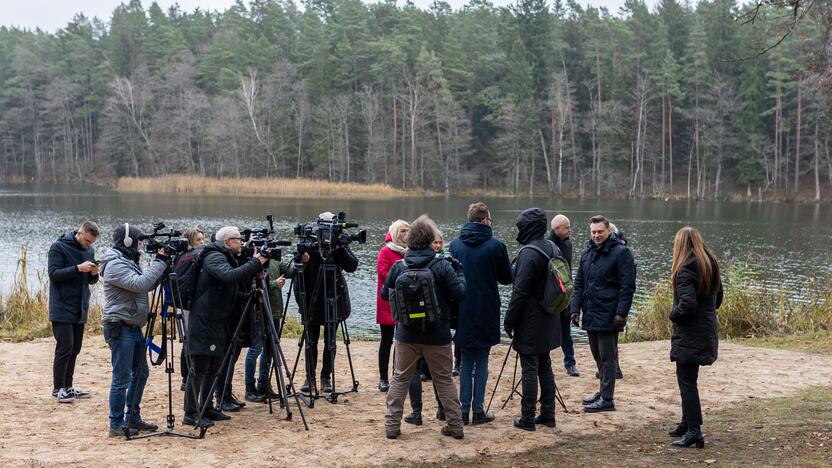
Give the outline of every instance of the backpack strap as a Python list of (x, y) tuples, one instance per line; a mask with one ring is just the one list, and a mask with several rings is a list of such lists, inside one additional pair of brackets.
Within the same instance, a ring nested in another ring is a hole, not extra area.
[(547, 259), (547, 261), (552, 259), (553, 258), (557, 258), (552, 256), (548, 254), (542, 249), (536, 246), (529, 244), (528, 244), (524, 246), (518, 252), (518, 258), (520, 252), (525, 249), (528, 248), (536, 251), (542, 255)]

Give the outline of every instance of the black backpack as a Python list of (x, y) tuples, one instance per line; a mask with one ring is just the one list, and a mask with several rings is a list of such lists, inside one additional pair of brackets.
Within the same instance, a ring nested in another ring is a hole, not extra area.
[(440, 260), (434, 258), (425, 268), (409, 268), (403, 260), (399, 260), (402, 270), (395, 281), (394, 287), (389, 293), (392, 317), (400, 325), (407, 329), (418, 330), (424, 332), (436, 327), (440, 320), (441, 311), (436, 291), (436, 285), (434, 275), (430, 268)]
[(204, 249), (201, 246), (184, 253), (177, 258), (173, 271), (176, 275), (175, 288), (173, 292), (178, 307), (189, 310), (195, 298), (194, 296), (201, 267), (201, 255)]

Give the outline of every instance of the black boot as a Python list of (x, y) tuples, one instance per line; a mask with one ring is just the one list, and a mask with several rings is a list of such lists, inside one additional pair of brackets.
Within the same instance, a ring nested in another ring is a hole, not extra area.
[(331, 393), (333, 392), (333, 388), (331, 380), (331, 378), (323, 378), (322, 376), (321, 381), (321, 391), (324, 393)]
[(680, 447), (689, 447), (695, 444), (697, 448), (704, 448), (704, 439), (699, 426), (689, 426), (688, 430), (681, 439), (672, 442), (672, 445)]
[(404, 417), (404, 423), (412, 424), (417, 426), (421, 426), (423, 422), (420, 410), (415, 410), (409, 415)]
[(535, 426), (534, 419), (523, 418), (522, 416), (515, 417), (514, 424), (513, 422), (514, 427), (528, 431), (534, 431), (536, 430)]
[(495, 417), (493, 413), (489, 411), (488, 413), (484, 412), (474, 412), (473, 415), (472, 424), (475, 425), (487, 423), (494, 421)]
[(264, 396), (264, 402), (268, 397), (272, 400), (278, 400), (280, 397), (280, 395), (276, 393), (269, 383), (263, 383), (259, 384), (258, 383), (257, 392)]
[(687, 423), (683, 421), (684, 422), (680, 422), (676, 429), (672, 431), (668, 432), (668, 435), (674, 437), (681, 437), (688, 431), (688, 427)]
[(262, 403), (266, 397), (256, 389), (254, 384), (246, 384), (245, 400), (257, 403)]
[(545, 416), (541, 414), (534, 419), (534, 423), (544, 425), (551, 428), (556, 428), (556, 422), (554, 414), (549, 416)]
[(444, 410), (445, 409), (441, 406), (437, 409), (436, 418), (437, 420), (442, 421), (446, 421), (446, 416)]
[(461, 416), (463, 423), (463, 425), (468, 425), (469, 423), (469, 417), (470, 413), (466, 412), (463, 412)]

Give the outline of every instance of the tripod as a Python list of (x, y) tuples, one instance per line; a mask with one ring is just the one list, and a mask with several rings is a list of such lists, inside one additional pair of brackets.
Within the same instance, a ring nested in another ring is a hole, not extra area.
[[(290, 380), (294, 379), (302, 351), (305, 351), (305, 360), (306, 372), (309, 382), (309, 398), (307, 406), (314, 407), (314, 399), (323, 398), (331, 403), (336, 403), (339, 395), (358, 391), (359, 383), (356, 379), (349, 346), (351, 342), (346, 321), (338, 319), (338, 300), (337, 285), (338, 265), (334, 263), (334, 257), (331, 252), (323, 260), (318, 273), (311, 297), (307, 295), (305, 284), (306, 265), (302, 262), (300, 256), (295, 257), (295, 274), (292, 281), (281, 323), (285, 323), (289, 297), (296, 280), (298, 286), (297, 299), (299, 304), (300, 314), (303, 321), (303, 332), (298, 342), (298, 351), (291, 375)], [(329, 361), (332, 365), (331, 384), (333, 390), (324, 396), (319, 392), (314, 374), (313, 346), (317, 346), (310, 338), (310, 328), (317, 325), (310, 316), (310, 306), (318, 300), (322, 287), (324, 295), (324, 348), (329, 351)], [(351, 390), (341, 391), (336, 391), (335, 364), (337, 333), (339, 327), (345, 344), (352, 382)], [(312, 304), (308, 303), (311, 298)]]
[[(519, 358), (519, 353), (515, 353), (515, 360), (510, 393), (502, 403), (501, 409), (505, 409), (509, 401), (512, 400), (515, 395), (522, 397), (522, 393), (518, 390), (523, 380), (517, 381), (517, 373)], [(487, 413), (493, 401), (494, 397), (507, 363), (512, 351), (512, 344), (510, 343), (494, 388), (485, 412)], [(555, 381), (555, 396), (556, 400), (561, 406), (566, 413), (569, 413), (559, 389)]]
[[(202, 403), (196, 420), (200, 422), (212, 399), (210, 399), (222, 376), (223, 392), (219, 400), (224, 401), (226, 387), (225, 383), (233, 370), (229, 364), (234, 347), (244, 325), (248, 323), (247, 318), (250, 313), (254, 313), (264, 326), (261, 327), (261, 337), (266, 355), (272, 357), (270, 365), (269, 380), (273, 371), (277, 378), (278, 399), (281, 408), (285, 409), (287, 421), (292, 420), (293, 416), (289, 401), (290, 397), (295, 399), (305, 430), (309, 428), (300, 404), (301, 400), (308, 404), (304, 396), (294, 389), (286, 360), (281, 347), (280, 340), (272, 319), (272, 311), (267, 288), (267, 264), (264, 264), (263, 269), (256, 277), (257, 286), (249, 292), (249, 296), (223, 359), (215, 376), (206, 399)], [(270, 415), (272, 414), (271, 395), (267, 395)], [(207, 427), (200, 427), (201, 437), (207, 431)], [(228, 365), (227, 374), (222, 375), (222, 371)], [(288, 382), (284, 381), (284, 371)]]
[[(131, 436), (130, 432), (133, 422), (132, 414), (136, 409), (136, 392), (133, 390), (130, 404), (131, 412), (128, 418), (128, 423), (124, 425), (124, 433), (127, 440), (142, 439), (157, 436), (172, 436), (193, 439), (200, 439), (204, 437), (204, 431), (197, 435), (174, 431), (175, 419), (173, 412), (172, 394), (173, 390), (172, 377), (175, 372), (173, 350), (178, 330), (186, 363), (190, 366), (190, 357), (183, 315), (179, 306), (181, 302), (176, 284), (176, 274), (166, 270), (160, 283), (154, 291), (152, 297), (148, 321), (145, 333), (145, 342), (149, 351), (151, 363), (156, 366), (164, 363), (167, 380), (168, 413), (164, 430), (140, 435)], [(161, 346), (154, 345), (152, 341), (157, 314), (157, 307), (162, 320), (162, 339)], [(141, 381), (142, 365), (137, 371), (136, 382)], [(155, 362), (152, 358), (151, 350), (157, 352), (159, 356)]]

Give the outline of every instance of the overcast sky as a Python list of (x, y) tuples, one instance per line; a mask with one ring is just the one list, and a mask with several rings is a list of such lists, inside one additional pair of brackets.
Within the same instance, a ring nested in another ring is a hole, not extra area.
[[(81, 12), (90, 17), (96, 17), (108, 21), (112, 12), (122, 0), (0, 0), (0, 25), (15, 26), (32, 29), (39, 27), (51, 33), (66, 25), (76, 13)], [(198, 7), (204, 10), (224, 10), (235, 2), (232, 0), (157, 0), (158, 4), (165, 10), (172, 4), (178, 3), (183, 10), (190, 11)], [(579, 0), (580, 3), (598, 6), (606, 6), (612, 13), (616, 13), (625, 0)], [(456, 10), (466, 4), (469, 0), (445, 0)], [(433, 0), (413, 0), (417, 6), (424, 8), (431, 4)], [(500, 6), (508, 4), (513, 0), (491, 0), (495, 5)], [(142, 0), (142, 4), (147, 8), (153, 0)], [(649, 5), (655, 2), (648, 0)], [(404, 4), (404, 0), (400, 0), (400, 4)]]

